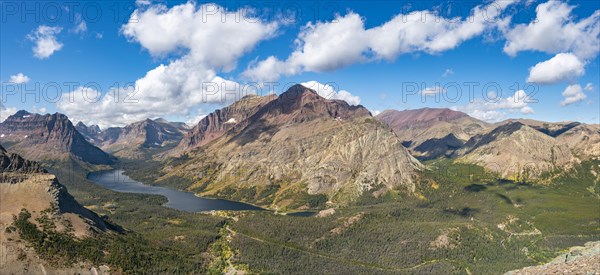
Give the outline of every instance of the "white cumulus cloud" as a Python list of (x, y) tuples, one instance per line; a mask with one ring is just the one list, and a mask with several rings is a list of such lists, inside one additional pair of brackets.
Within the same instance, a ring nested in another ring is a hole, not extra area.
[(592, 91), (593, 89), (594, 88), (592, 83), (587, 83), (584, 89), (584, 90), (588, 91)]
[[(241, 98), (243, 90), (239, 83), (219, 77), (219, 71), (228, 71), (234, 69), (238, 58), (249, 51), (261, 41), (274, 36), (279, 24), (273, 22), (264, 22), (257, 18), (252, 18), (249, 10), (228, 11), (214, 4), (198, 5), (194, 1), (168, 8), (161, 4), (147, 6), (142, 10), (137, 10), (132, 14), (130, 22), (122, 26), (122, 33), (132, 42), (137, 42), (152, 55), (158, 58), (168, 55), (180, 55), (166, 64), (161, 64), (135, 81), (135, 92), (130, 89), (116, 89), (105, 94), (94, 102), (88, 102), (81, 96), (83, 89), (76, 91), (57, 104), (64, 112), (83, 121), (87, 119), (104, 126), (121, 125), (150, 117), (166, 116), (171, 115), (185, 117), (189, 117), (205, 104), (223, 104)], [(123, 100), (129, 97), (129, 103)]]
[(497, 122), (506, 118), (509, 113), (531, 114), (535, 112), (528, 104), (533, 100), (522, 90), (518, 90), (512, 95), (506, 98), (490, 96), (488, 100), (484, 100), (478, 99), (471, 102), (466, 105), (452, 107), (451, 109), (465, 112), (471, 116), (484, 121), (491, 122)]
[(22, 84), (26, 83), (30, 81), (30, 78), (22, 73), (18, 73), (15, 75), (11, 75), (9, 81), (9, 83), (16, 84)]
[(583, 100), (587, 98), (587, 97), (583, 91), (581, 86), (578, 84), (574, 84), (566, 87), (562, 94), (564, 98), (564, 100), (560, 102), (561, 106), (566, 106)]
[(15, 114), (17, 112), (16, 108), (12, 107), (7, 107), (0, 102), (0, 123), (2, 122), (11, 115)]
[(576, 16), (571, 13), (575, 6), (559, 1), (548, 1), (537, 6), (536, 11), (536, 19), (527, 24), (518, 24), (512, 28), (506, 30), (504, 35), (507, 40), (503, 50), (510, 56), (514, 56), (521, 51), (532, 50), (555, 54), (563, 52), (571, 52), (581, 59), (585, 60), (595, 57), (600, 49), (600, 40), (598, 39), (600, 32), (600, 10), (596, 10), (593, 14), (586, 18), (582, 18), (578, 21), (575, 20)]
[(547, 61), (541, 62), (530, 68), (530, 74), (526, 82), (542, 84), (552, 84), (567, 80), (574, 80), (578, 77), (582, 76), (585, 72), (585, 64), (578, 59), (574, 54), (568, 53), (560, 53)]
[(56, 36), (62, 31), (62, 27), (52, 27), (44, 25), (40, 25), (39, 27), (26, 36), (27, 38), (35, 43), (35, 45), (32, 49), (35, 57), (41, 59), (45, 59), (49, 57), (54, 53), (62, 48), (63, 44), (58, 41)]
[(497, 27), (500, 15), (512, 1), (498, 1), (487, 4), (476, 6), (471, 12), (471, 16), (464, 18), (443, 18), (435, 12), (427, 10), (413, 12), (406, 14), (399, 14), (386, 23), (366, 30), (363, 17), (351, 11), (344, 16), (338, 15), (333, 21), (325, 22), (309, 23), (303, 27), (295, 41), (296, 49), (284, 60), (271, 56), (262, 61), (251, 64), (243, 74), (250, 79), (261, 81), (272, 81), (283, 75), (295, 75), (306, 71), (317, 72), (332, 71), (359, 62), (367, 62), (377, 60), (385, 60), (392, 61), (402, 54), (420, 52), (435, 54), (455, 48), (463, 42), (477, 36), (490, 29)]
[(360, 97), (353, 95), (349, 92), (345, 90), (341, 90), (337, 91), (335, 85), (329, 85), (333, 83), (322, 84), (316, 81), (309, 81), (300, 84), (304, 86), (315, 91), (322, 97), (329, 99), (333, 99), (342, 100), (346, 101), (349, 105), (360, 105)]

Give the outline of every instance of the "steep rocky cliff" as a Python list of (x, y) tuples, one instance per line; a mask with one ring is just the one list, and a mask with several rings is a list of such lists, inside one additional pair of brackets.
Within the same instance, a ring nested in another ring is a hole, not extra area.
[(10, 144), (10, 149), (30, 159), (38, 161), (64, 161), (71, 157), (92, 164), (109, 164), (113, 163), (115, 159), (100, 149), (91, 144), (77, 131), (67, 116), (59, 113), (42, 115), (30, 113), (26, 111), (20, 111), (9, 117), (2, 123), (0, 123), (0, 135), (4, 144)]

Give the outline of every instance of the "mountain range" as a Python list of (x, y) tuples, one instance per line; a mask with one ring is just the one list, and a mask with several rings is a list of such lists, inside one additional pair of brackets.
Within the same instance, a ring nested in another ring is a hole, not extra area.
[(4, 122), (0, 123), (0, 135), (2, 143), (13, 151), (29, 159), (40, 161), (65, 161), (71, 158), (80, 161), (96, 165), (109, 165), (114, 163), (116, 159), (102, 150), (88, 142), (83, 135), (79, 133), (68, 117), (60, 113), (40, 115), (21, 110), (7, 118)]
[(79, 131), (83, 133), (87, 140), (93, 144), (112, 154), (121, 158), (134, 159), (139, 159), (144, 157), (144, 153), (151, 149), (162, 148), (169, 148), (178, 144), (189, 129), (185, 123), (173, 122), (169, 122), (161, 118), (156, 119), (148, 119), (130, 124), (124, 127), (113, 127), (102, 130), (96, 125), (87, 126), (80, 122), (76, 126)]
[(188, 184), (182, 187), (202, 195), (237, 199), (273, 208), (306, 208), (308, 201), (316, 198), (333, 204), (345, 204), (367, 193), (377, 197), (391, 190), (416, 194), (423, 161), (445, 158), (457, 162), (479, 165), (505, 179), (535, 181), (553, 173), (559, 173), (587, 159), (597, 159), (600, 155), (600, 126), (575, 122), (553, 123), (530, 120), (509, 120), (494, 124), (484, 122), (455, 110), (428, 108), (401, 111), (387, 110), (374, 117), (362, 106), (352, 106), (344, 101), (325, 99), (316, 92), (301, 85), (295, 85), (279, 96), (273, 94), (265, 96), (248, 95), (228, 106), (210, 113), (191, 128), (183, 123), (169, 122), (163, 119), (148, 119), (125, 126), (102, 129), (96, 125), (87, 126), (81, 122), (74, 126), (66, 116), (58, 113), (42, 115), (20, 111), (0, 123), (1, 142), (12, 151), (37, 161), (64, 161), (70, 157), (93, 165), (113, 164), (118, 158), (143, 160), (154, 159), (160, 162), (161, 179), (184, 179)]

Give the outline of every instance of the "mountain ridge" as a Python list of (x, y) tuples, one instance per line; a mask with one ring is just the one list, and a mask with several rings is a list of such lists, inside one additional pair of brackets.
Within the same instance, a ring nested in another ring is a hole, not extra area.
[(79, 133), (67, 116), (59, 113), (40, 115), (21, 110), (15, 114), (8, 117), (4, 122), (0, 123), (0, 136), (2, 136), (4, 143), (9, 142), (11, 143), (10, 149), (25, 156), (26, 158), (38, 161), (57, 160), (63, 161), (71, 157), (75, 158), (94, 165), (102, 165), (111, 164), (115, 162), (114, 158), (97, 147), (89, 143), (83, 135)]

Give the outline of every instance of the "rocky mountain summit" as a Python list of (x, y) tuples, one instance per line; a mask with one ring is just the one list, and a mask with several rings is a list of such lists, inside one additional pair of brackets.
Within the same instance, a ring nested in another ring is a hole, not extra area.
[(257, 112), (257, 110), (277, 97), (273, 95), (262, 96), (252, 95), (247, 95), (231, 105), (213, 112), (202, 119), (185, 135), (177, 147), (173, 152), (179, 153), (202, 146), (221, 136), (239, 122), (246, 120), (248, 117)]
[(7, 118), (4, 122), (0, 123), (0, 134), (3, 143), (13, 151), (25, 156), (26, 158), (38, 161), (64, 161), (70, 158), (97, 165), (114, 163), (115, 159), (111, 156), (88, 142), (75, 128), (67, 116), (59, 113), (42, 115), (30, 113), (22, 110)]
[(99, 141), (98, 139), (102, 132), (99, 126), (97, 125), (93, 125), (89, 126), (89, 127), (82, 122), (78, 122), (75, 126), (76, 129), (85, 137), (87, 141), (93, 144), (95, 144)]
[[(193, 151), (188, 151), (183, 164), (169, 168), (171, 176), (187, 177), (195, 182), (190, 189), (202, 194), (231, 198), (238, 196), (243, 200), (274, 208), (279, 207), (299, 208), (308, 206), (307, 201), (312, 196), (324, 196), (335, 203), (344, 203), (356, 198), (366, 191), (378, 196), (394, 188), (410, 193), (414, 192), (417, 183), (416, 172), (423, 166), (410, 155), (390, 128), (374, 119), (365, 107), (348, 105), (345, 101), (324, 99), (314, 91), (296, 84), (278, 97), (242, 99), (259, 103), (252, 113), (244, 113), (246, 117), (229, 126), (221, 136)], [(208, 117), (230, 120), (227, 116), (221, 117), (224, 112), (220, 111)], [(248, 190), (253, 190), (254, 195), (241, 195)]]

